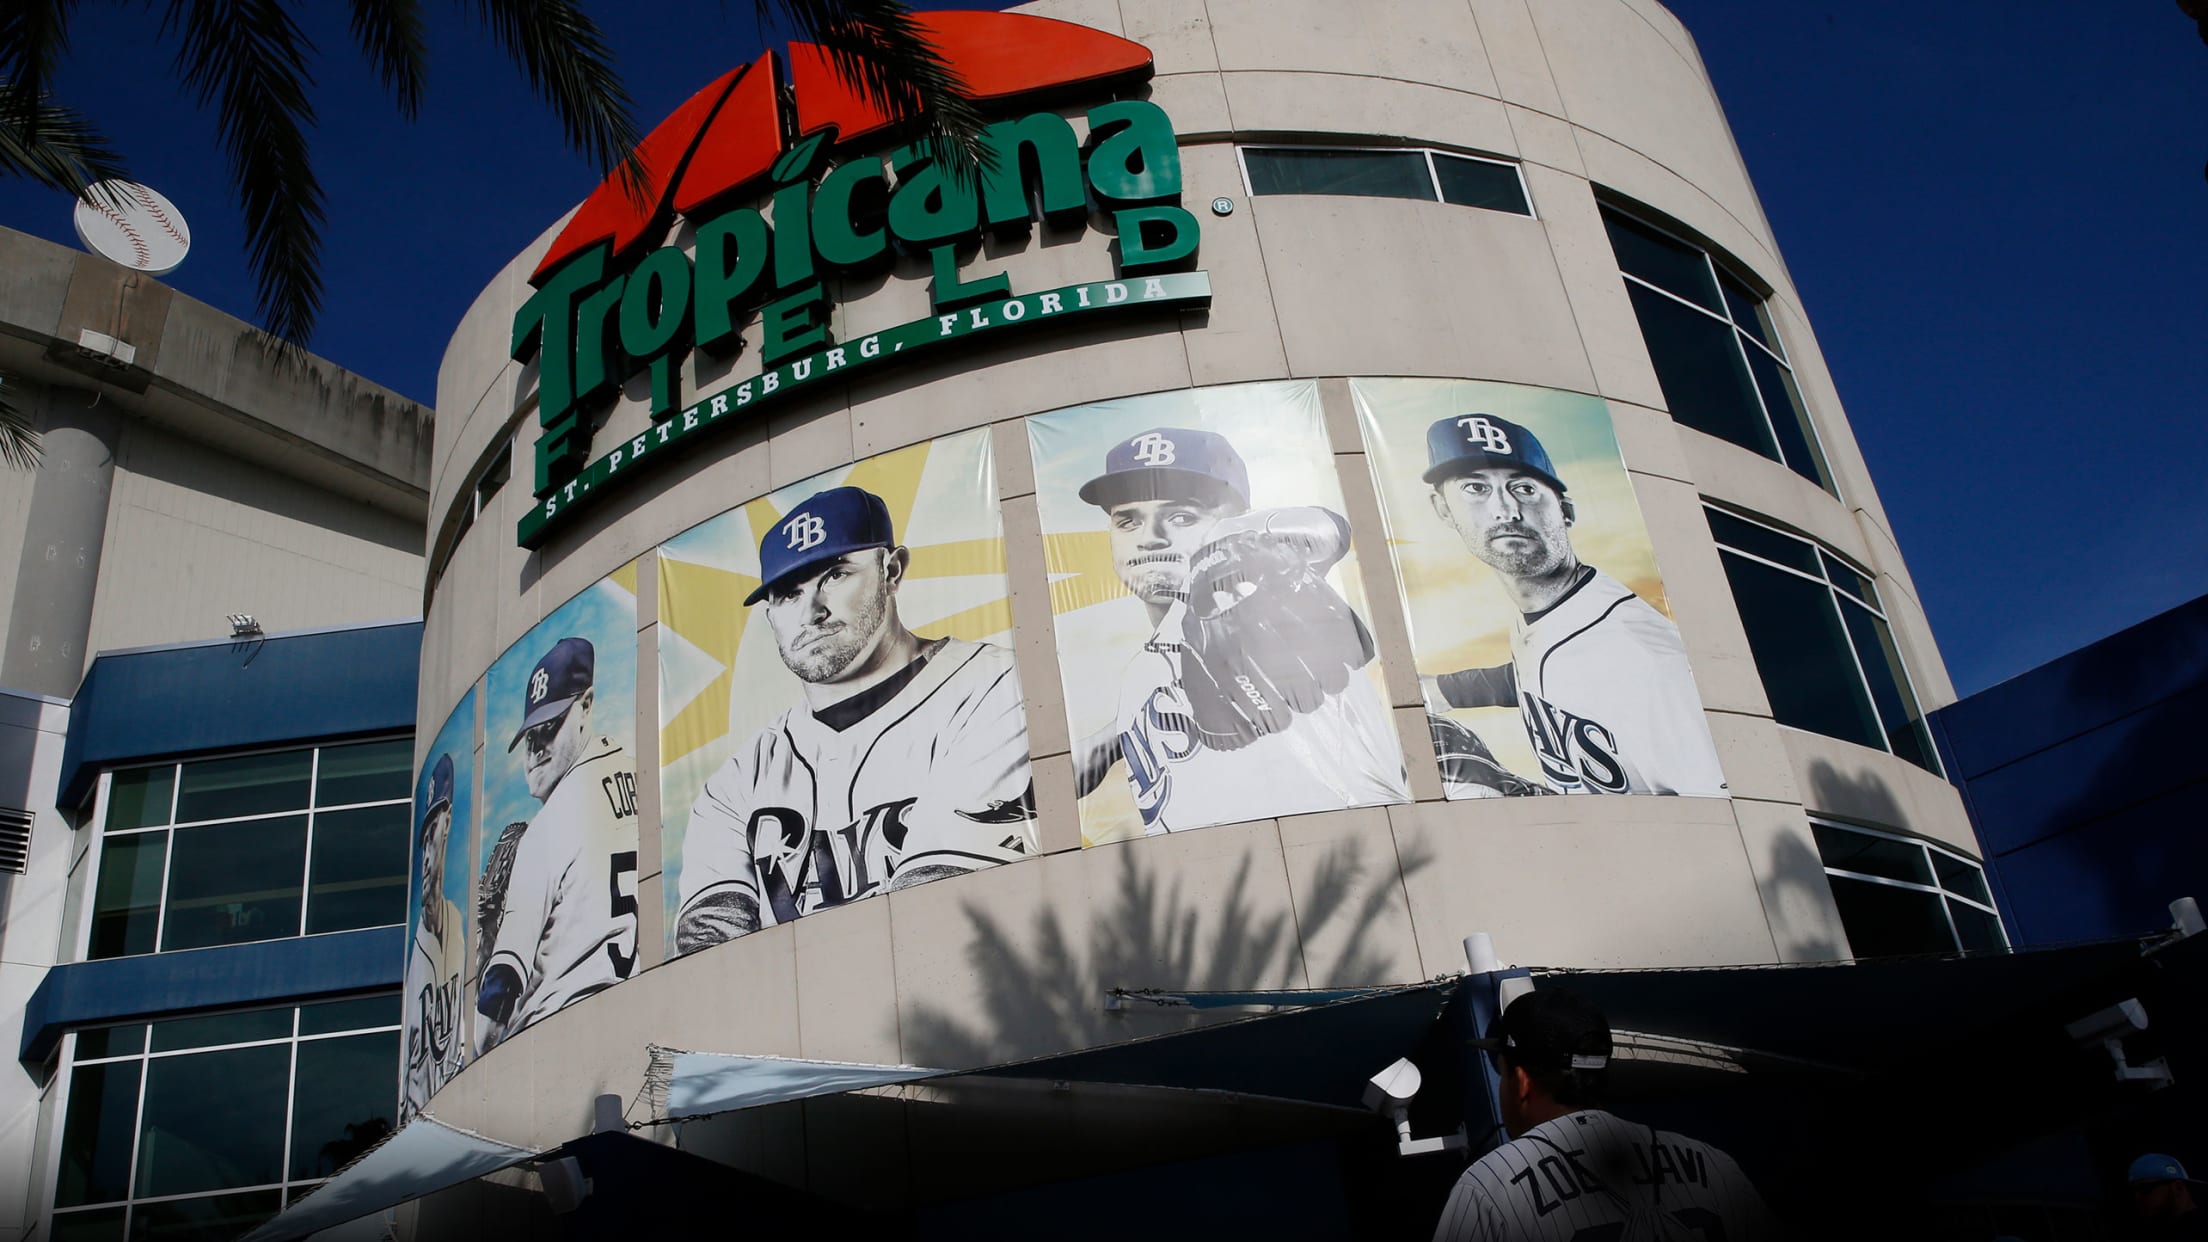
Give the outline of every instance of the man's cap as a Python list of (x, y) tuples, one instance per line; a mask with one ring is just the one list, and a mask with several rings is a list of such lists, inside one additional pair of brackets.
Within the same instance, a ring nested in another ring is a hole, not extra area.
[(1534, 434), (1521, 425), (1488, 413), (1469, 413), (1442, 418), (1430, 425), (1426, 436), (1430, 465), (1421, 477), (1429, 484), (1438, 484), (1446, 479), (1478, 469), (1493, 467), (1516, 468), (1540, 477), (1561, 493), (1566, 490), (1548, 453)]
[(1224, 490), (1246, 508), (1250, 502), (1249, 474), (1242, 458), (1223, 436), (1198, 429), (1159, 427), (1118, 442), (1107, 452), (1104, 473), (1086, 482), (1077, 493), (1082, 501), (1105, 508), (1135, 500), (1206, 499)]
[(1610, 1026), (1601, 1011), (1583, 997), (1564, 988), (1550, 987), (1523, 994), (1490, 1024), (1486, 1038), (1471, 1043), (1508, 1058), (1514, 1065), (1536, 1071), (1605, 1070), (1613, 1049)]
[(592, 688), (594, 676), (594, 647), (582, 637), (569, 636), (561, 639), (537, 662), (525, 686), (525, 717), (509, 744), (509, 752), (518, 746), (529, 730), (561, 716), (577, 698)]
[(2127, 1180), (2132, 1184), (2169, 1181), (2191, 1181), (2185, 1168), (2175, 1157), (2158, 1153), (2148, 1153), (2140, 1156), (2133, 1161), (2129, 1169)]
[(859, 487), (843, 486), (819, 492), (797, 505), (762, 538), (759, 550), (762, 583), (743, 600), (746, 607), (759, 603), (778, 585), (856, 550), (895, 547), (895, 537), (885, 501)]
[(449, 808), (452, 801), (454, 781), (454, 764), (449, 754), (440, 754), (431, 770), (429, 784), (429, 796), (419, 827), (425, 831), (430, 820), (440, 808)]

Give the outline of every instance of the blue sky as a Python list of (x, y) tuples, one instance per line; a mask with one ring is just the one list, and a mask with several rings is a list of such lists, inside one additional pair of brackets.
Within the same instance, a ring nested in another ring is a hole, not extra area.
[[(2208, 50), (2168, 0), (2083, 7), (2046, 0), (1749, 4), (1736, 0), (1673, 0), (1701, 46), (1960, 689), (1980, 688), (2208, 590), (2208, 507), (2197, 502), (2195, 476), (2207, 462), (2208, 316)], [(432, 49), (428, 97), (419, 123), (403, 125), (351, 46), (340, 5), (299, 5), (318, 47), (316, 156), (329, 200), (326, 306), (314, 350), (423, 402), (454, 324), (497, 268), (596, 182), (461, 4), (427, 4)], [(64, 97), (91, 112), (129, 154), (135, 174), (174, 199), (194, 227), (195, 254), (171, 281), (188, 294), (249, 318), (254, 305), (236, 209), (225, 191), (215, 124), (176, 87), (154, 16), (137, 6), (82, 5), (58, 82)], [(620, 7), (598, 3), (645, 127), (760, 45), (748, 4), (685, 0), (652, 6), (654, 21), (618, 21)], [(0, 180), (0, 223), (74, 245), (65, 196)]]

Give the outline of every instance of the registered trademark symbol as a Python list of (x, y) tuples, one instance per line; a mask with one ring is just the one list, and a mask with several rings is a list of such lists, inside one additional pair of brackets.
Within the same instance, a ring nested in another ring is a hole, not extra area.
[(1211, 204), (1211, 209), (1215, 215), (1222, 216), (1231, 215), (1234, 209), (1234, 202), (1228, 197), (1216, 197)]

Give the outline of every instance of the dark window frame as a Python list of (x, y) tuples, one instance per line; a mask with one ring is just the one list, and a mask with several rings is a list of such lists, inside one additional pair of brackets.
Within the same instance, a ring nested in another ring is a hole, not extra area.
[[(1428, 197), (1419, 198), (1403, 195), (1342, 195), (1338, 197), (1375, 197), (1469, 207), (1529, 219), (1539, 219), (1519, 161), (1424, 146), (1391, 146), (1308, 143), (1248, 143), (1236, 145), (1237, 161), (1246, 197), (1330, 196), (1322, 193), (1259, 192), (1251, 175), (1247, 153), (1253, 151), (1289, 151), (1307, 153), (1363, 153), (1379, 155), (1415, 155), (1421, 157), (1425, 167)], [(1519, 197), (1526, 207), (1522, 212), (1491, 205), (1459, 203), (1446, 198), (1436, 157), (1508, 169), (1516, 180)]]
[[(1990, 899), (1991, 891), (1982, 862), (1952, 847), (1928, 839), (1884, 829), (1873, 828), (1813, 812), (1808, 816), (1814, 832), (1850, 834), (1915, 848), (1924, 852), (1925, 873), (1932, 878), (1930, 883), (1913, 882), (1835, 866), (1825, 860), (1822, 841), (1818, 848), (1820, 864), (1829, 882), (1834, 878), (1932, 897), (1949, 931), (1950, 944), (1945, 951), (1960, 953), (2010, 952), (2015, 946), (1996, 905), (1942, 881), (1939, 858), (1968, 867)], [(1949, 902), (1960, 903), (1989, 917), (2001, 936), (1999, 948), (1974, 950), (1964, 947), (1962, 930), (1956, 926)]]

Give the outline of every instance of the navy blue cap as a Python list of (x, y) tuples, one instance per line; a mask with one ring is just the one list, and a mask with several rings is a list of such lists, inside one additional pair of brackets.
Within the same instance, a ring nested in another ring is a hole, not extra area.
[(2149, 1153), (2137, 1157), (2129, 1168), (2127, 1180), (2132, 1184), (2166, 1181), (2190, 1181), (2187, 1171), (2183, 1165), (2172, 1156), (2158, 1153)]
[(1471, 413), (1444, 418), (1431, 424), (1426, 435), (1430, 466), (1421, 477), (1430, 485), (1476, 469), (1495, 467), (1516, 468), (1546, 480), (1561, 494), (1566, 489), (1544, 447), (1527, 428), (1493, 414)]
[(575, 700), (592, 687), (594, 676), (594, 648), (586, 639), (572, 636), (560, 639), (536, 664), (525, 687), (525, 717), (509, 744), (509, 753), (518, 745), (529, 730), (561, 716)]
[(1104, 473), (1082, 485), (1078, 493), (1080, 500), (1107, 508), (1132, 500), (1197, 498), (1225, 490), (1246, 507), (1251, 502), (1247, 466), (1228, 440), (1216, 433), (1194, 429), (1163, 427), (1146, 431), (1115, 444), (1107, 453)]
[(449, 806), (452, 801), (455, 775), (453, 762), (449, 754), (440, 754), (431, 771), (429, 786), (429, 796), (424, 815), (424, 821), (441, 806)]
[(743, 602), (748, 607), (765, 598), (774, 587), (853, 551), (896, 546), (892, 523), (884, 500), (856, 486), (843, 486), (819, 492), (798, 505), (764, 535), (760, 545), (761, 584)]

